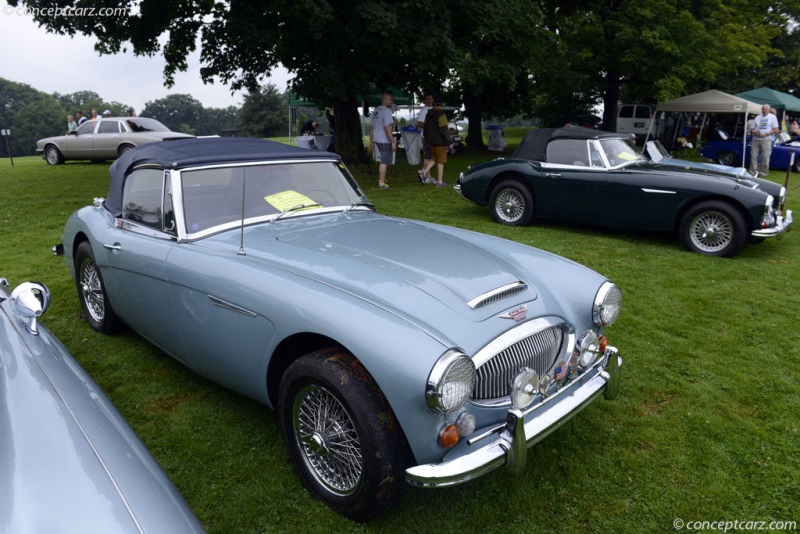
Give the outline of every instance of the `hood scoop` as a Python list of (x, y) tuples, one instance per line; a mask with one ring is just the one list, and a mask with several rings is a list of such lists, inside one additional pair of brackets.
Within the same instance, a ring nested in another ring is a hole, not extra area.
[(466, 303), (472, 309), (477, 309), (487, 305), (524, 291), (527, 289), (527, 284), (521, 281), (519, 281), (505, 285), (481, 294)]

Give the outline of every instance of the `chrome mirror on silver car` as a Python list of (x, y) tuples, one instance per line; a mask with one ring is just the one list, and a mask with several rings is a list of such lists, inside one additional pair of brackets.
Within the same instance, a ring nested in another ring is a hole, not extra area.
[(21, 284), (14, 289), (10, 297), (12, 309), (16, 315), (25, 321), (26, 330), (33, 335), (39, 335), (37, 321), (46, 311), (50, 302), (50, 293), (48, 289), (45, 285), (35, 282), (27, 282)]

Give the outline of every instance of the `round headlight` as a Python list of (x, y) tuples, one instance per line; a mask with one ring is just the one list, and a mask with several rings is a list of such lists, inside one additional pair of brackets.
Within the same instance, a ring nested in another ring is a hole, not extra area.
[(470, 399), (475, 385), (476, 373), (474, 364), (469, 357), (456, 351), (451, 350), (444, 354), (437, 362), (430, 373), (426, 389), (426, 401), (429, 407), (446, 413), (458, 410)]
[(579, 365), (584, 368), (588, 367), (594, 363), (600, 353), (599, 339), (596, 333), (590, 330), (590, 331), (585, 332), (581, 339), (580, 344)]
[(515, 376), (511, 384), (511, 401), (514, 408), (522, 410), (528, 407), (532, 403), (536, 396), (539, 379), (536, 371), (528, 368), (523, 368), (518, 375)]
[(601, 286), (596, 295), (593, 306), (593, 321), (596, 326), (608, 326), (614, 323), (617, 319), (620, 312), (622, 300), (622, 295), (620, 289), (614, 284), (610, 282), (604, 282)]

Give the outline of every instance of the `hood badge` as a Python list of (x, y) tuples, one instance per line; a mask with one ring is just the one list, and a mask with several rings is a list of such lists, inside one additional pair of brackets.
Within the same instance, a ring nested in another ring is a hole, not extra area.
[(524, 304), (506, 313), (502, 314), (498, 316), (499, 318), (512, 319), (516, 322), (524, 320), (527, 316), (527, 304)]

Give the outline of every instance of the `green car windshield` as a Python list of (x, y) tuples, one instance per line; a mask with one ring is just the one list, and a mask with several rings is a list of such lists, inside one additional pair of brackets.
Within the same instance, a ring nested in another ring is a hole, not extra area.
[(643, 160), (644, 159), (636, 150), (632, 142), (627, 139), (611, 138), (613, 139), (602, 139), (600, 143), (608, 161), (611, 167), (614, 167)]

